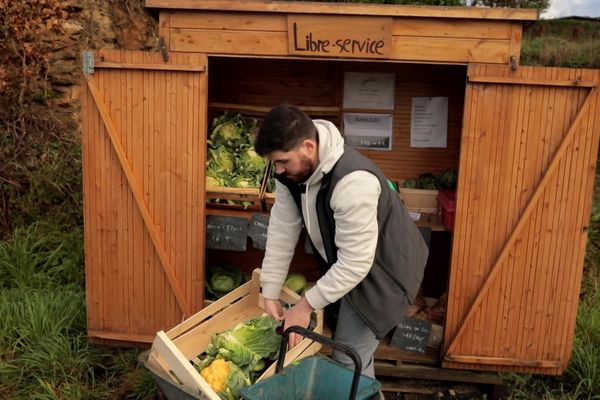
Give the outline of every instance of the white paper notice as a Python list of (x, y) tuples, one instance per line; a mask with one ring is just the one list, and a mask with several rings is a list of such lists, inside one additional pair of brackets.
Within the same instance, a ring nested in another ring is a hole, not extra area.
[(353, 113), (344, 113), (344, 135), (345, 143), (350, 146), (378, 150), (390, 150), (392, 145), (392, 114), (375, 114)]
[(411, 147), (430, 148), (447, 148), (448, 97), (412, 97), (411, 124)]
[(344, 79), (344, 90), (343, 107), (347, 109), (386, 110), (394, 110), (395, 77), (395, 73), (373, 73), (351, 72), (345, 72)]

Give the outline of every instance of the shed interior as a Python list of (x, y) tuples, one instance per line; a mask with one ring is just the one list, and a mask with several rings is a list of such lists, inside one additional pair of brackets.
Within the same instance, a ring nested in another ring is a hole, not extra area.
[[(211, 121), (226, 111), (236, 111), (246, 117), (256, 118), (259, 122), (271, 107), (286, 102), (302, 108), (314, 119), (326, 119), (334, 123), (343, 134), (343, 112), (392, 113), (393, 130), (390, 150), (357, 149), (376, 163), (390, 180), (401, 185), (404, 180), (413, 179), (427, 172), (435, 174), (447, 169), (458, 170), (466, 77), (466, 65), (400, 63), (395, 62), (299, 59), (276, 59), (270, 58), (209, 56), (208, 71), (208, 136), (211, 131)], [(445, 311), (445, 295), (447, 290), (452, 234), (440, 223), (439, 216), (423, 215), (421, 221), (416, 222), (418, 226), (426, 227), (424, 234), (430, 245), (430, 257), (426, 268), (419, 301), (412, 311), (417, 318), (427, 319), (441, 328)], [(344, 76), (346, 72), (392, 73), (395, 79), (393, 110), (360, 110), (343, 108)], [(414, 97), (448, 97), (447, 146), (440, 148), (415, 148), (410, 146), (411, 114), (411, 102)], [(240, 252), (206, 248), (205, 267), (225, 262), (237, 265), (248, 275), (252, 269), (260, 267), (264, 251), (256, 249), (248, 238), (247, 251)], [(318, 278), (318, 266), (309, 251), (304, 232), (301, 236), (289, 272), (300, 272), (313, 282)], [(436, 363), (439, 359), (439, 349), (429, 349), (426, 357), (388, 347), (385, 340), (378, 353), (391, 353), (389, 359), (418, 359), (423, 362)], [(207, 215), (213, 214), (250, 217), (256, 211), (221, 209), (208, 206)]]

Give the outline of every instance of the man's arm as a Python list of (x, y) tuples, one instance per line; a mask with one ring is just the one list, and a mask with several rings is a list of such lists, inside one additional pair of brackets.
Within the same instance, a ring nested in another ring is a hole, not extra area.
[(337, 254), (338, 260), (328, 271), (325, 275), (318, 280), (315, 286), (306, 292), (305, 296), (309, 303), (314, 309), (319, 309), (338, 300), (355, 287), (369, 272), (372, 265), (377, 245), (378, 236), (377, 209), (380, 194), (382, 189), (376, 176), (366, 171), (355, 171), (342, 178), (335, 187), (330, 204), (334, 212), (335, 226), (335, 243), (338, 250)]
[(302, 221), (298, 208), (288, 188), (276, 182), (276, 199), (270, 214), (265, 255), (262, 265), (261, 274), (261, 281), (262, 293), (265, 300), (265, 312), (275, 319), (283, 321), (283, 312), (278, 300), (288, 272), (290, 263), (292, 259), (301, 229)]

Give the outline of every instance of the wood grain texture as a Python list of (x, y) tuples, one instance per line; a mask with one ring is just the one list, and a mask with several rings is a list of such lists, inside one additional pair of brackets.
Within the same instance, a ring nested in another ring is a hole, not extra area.
[[(175, 68), (165, 71), (163, 59), (157, 54), (106, 50), (96, 54), (112, 67), (104, 68), (100, 63), (85, 85), (84, 143), (85, 181), (86, 254), (94, 255), (86, 258), (86, 275), (89, 333), (101, 338), (113, 337), (133, 341), (174, 325), (185, 315), (190, 315), (202, 306), (203, 298), (204, 198), (204, 166), (207, 150), (197, 144), (205, 141), (206, 111), (206, 73), (200, 72), (206, 65), (206, 56), (174, 54), (169, 62)], [(116, 64), (125, 68), (112, 68)]]
[[(591, 83), (598, 78), (597, 71), (538, 68), (521, 68), (515, 73), (501, 66), (482, 65), (469, 67), (469, 76), (488, 76), (489, 82), (468, 84), (461, 154), (455, 230), (446, 325), (444, 367), (501, 370), (558, 374), (566, 368), (571, 348), (583, 262), (584, 245), (591, 201), (593, 174), (589, 175), (590, 165), (595, 165), (596, 155), (586, 149), (598, 141), (599, 131), (592, 129), (599, 115), (596, 104), (598, 95), (595, 88), (566, 86), (562, 84), (582, 76)], [(537, 81), (547, 81), (547, 85), (537, 85)]]
[(285, 13), (332, 14), (397, 16), (460, 18), (522, 20), (537, 20), (538, 12), (533, 9), (486, 8), (464, 7), (379, 5), (373, 4), (335, 4), (321, 3), (283, 2), (260, 0), (146, 0), (145, 5), (150, 8), (158, 8), (176, 10), (202, 10), (225, 11), (239, 11)]

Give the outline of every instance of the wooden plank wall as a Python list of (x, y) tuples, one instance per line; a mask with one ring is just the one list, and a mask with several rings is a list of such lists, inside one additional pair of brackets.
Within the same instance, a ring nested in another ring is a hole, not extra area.
[[(158, 330), (170, 328), (181, 321), (182, 311), (158, 254), (157, 247), (148, 230), (155, 229), (190, 310), (200, 309), (203, 300), (204, 216), (204, 165), (206, 157), (204, 142), (206, 119), (206, 73), (198, 72), (152, 70), (153, 66), (166, 66), (158, 54), (135, 52), (104, 51), (97, 59), (96, 71), (90, 76), (90, 83), (97, 91), (117, 134), (117, 141), (123, 150), (150, 217), (146, 223), (124, 170), (123, 160), (118, 158), (107, 128), (88, 84), (83, 84), (83, 165), (87, 312), (89, 336), (102, 339), (151, 342)], [(173, 54), (170, 63), (185, 66), (206, 64), (206, 56)], [(102, 62), (119, 64), (120, 68), (101, 68)], [(150, 69), (138, 69), (134, 66), (145, 66)]]
[[(507, 64), (512, 55), (518, 62), (520, 50), (522, 23), (518, 21), (401, 17), (395, 17), (392, 28), (392, 47), (391, 60), (407, 60), (423, 62), (440, 62), (463, 63), (471, 62)], [(171, 52), (203, 52), (211, 54), (232, 54), (288, 56), (288, 37), (287, 14), (283, 13), (192, 11), (180, 10), (160, 13), (161, 26), (160, 35), (166, 38)], [(348, 28), (344, 25), (340, 30)]]
[[(591, 88), (579, 87), (553, 86), (548, 82), (566, 80), (600, 81), (598, 71), (548, 68), (540, 69), (521, 67), (510, 77), (537, 82), (546, 81), (548, 85), (471, 83), (467, 92), (456, 217), (446, 325), (445, 346), (449, 351), (446, 367), (558, 374), (564, 370), (570, 358), (586, 242), (600, 130), (600, 106), (597, 93), (590, 98), (589, 109), (584, 109), (580, 123), (574, 126), (574, 141), (570, 142), (538, 198), (532, 203), (531, 213), (520, 220), (558, 149), (580, 111)], [(511, 233), (519, 223), (523, 224), (492, 279), (482, 289)], [(493, 66), (469, 68), (470, 76), (509, 76), (507, 69)], [(481, 291), (483, 296), (470, 317), (465, 320), (468, 311)]]
[[(209, 57), (209, 104), (221, 103), (262, 107), (266, 110), (283, 102), (316, 109), (321, 108), (325, 112), (313, 111), (308, 113), (314, 118), (329, 119), (339, 127), (342, 119), (343, 77), (345, 71), (384, 72), (394, 72), (396, 81), (392, 151), (361, 151), (376, 162), (391, 180), (414, 178), (424, 172), (437, 172), (446, 168), (458, 169), (458, 164), (466, 68), (461, 66), (399, 64), (302, 60), (278, 60), (214, 57)], [(410, 148), (410, 126), (411, 98), (419, 96), (445, 96), (449, 97), (448, 148)], [(222, 109), (210, 109), (213, 115), (220, 113)], [(254, 114), (260, 118), (261, 112)]]

